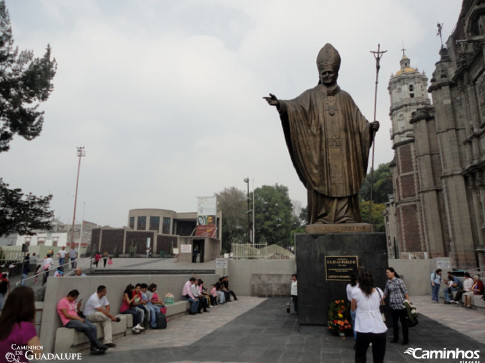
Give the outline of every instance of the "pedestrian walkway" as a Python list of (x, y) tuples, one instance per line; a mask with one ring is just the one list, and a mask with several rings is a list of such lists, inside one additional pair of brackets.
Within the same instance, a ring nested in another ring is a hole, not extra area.
[(420, 296), (418, 297), (411, 297), (413, 302), (417, 307), (419, 313), (465, 335), (476, 340), (481, 343), (485, 344), (485, 309), (478, 308), (474, 309), (468, 309), (455, 304), (436, 304), (431, 302), (431, 296)]
[[(123, 363), (128, 362), (256, 362), (264, 363), (281, 362), (324, 362), (354, 362), (353, 339), (333, 336), (323, 326), (300, 326), (297, 321), (297, 316), (286, 313), (286, 299), (264, 299), (252, 297), (241, 297), (239, 301), (228, 303), (211, 310), (208, 314), (181, 317), (169, 322), (167, 329), (150, 331), (134, 336), (130, 335), (117, 341), (118, 346), (102, 356), (93, 356), (83, 355), (83, 362)], [(389, 363), (398, 362), (415, 362), (419, 361), (404, 351), (409, 348), (421, 348), (425, 350), (459, 349), (464, 350), (480, 350), (480, 361), (484, 359), (485, 345), (466, 335), (422, 314), (419, 325), (410, 329), (410, 344), (406, 346), (399, 344), (387, 344), (385, 361)], [(453, 307), (446, 305), (431, 304), (429, 297), (414, 297), (413, 299), (422, 313), (438, 314), (437, 309)], [(468, 311), (456, 306), (454, 311), (456, 320), (473, 313), (477, 319), (485, 314), (481, 311)], [(425, 359), (425, 362), (458, 362), (461, 360), (441, 360)], [(372, 361), (370, 350), (367, 358)], [(388, 332), (388, 341), (392, 333)]]

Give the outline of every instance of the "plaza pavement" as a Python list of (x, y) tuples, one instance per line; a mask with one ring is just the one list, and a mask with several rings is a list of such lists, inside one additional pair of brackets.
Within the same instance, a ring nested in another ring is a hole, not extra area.
[[(287, 299), (273, 298), (241, 297), (238, 301), (227, 303), (214, 308), (210, 312), (193, 316), (186, 315), (169, 320), (167, 330), (152, 330), (136, 335), (129, 335), (117, 340), (117, 348), (109, 349), (104, 356), (83, 355), (83, 362), (121, 363), (126, 362), (270, 362), (326, 362), (354, 362), (353, 342), (352, 338), (340, 338), (329, 334), (325, 327), (317, 326), (300, 326), (295, 315), (285, 313)], [(460, 362), (460, 360), (436, 360), (428, 359), (418, 360), (403, 352), (408, 348), (443, 349), (480, 350), (480, 359), (483, 363), (485, 348), (485, 338), (483, 332), (485, 316), (484, 310), (470, 310), (454, 305), (432, 304), (429, 296), (412, 298), (421, 314), (419, 325), (410, 329), (410, 344), (406, 346), (399, 344), (387, 344), (385, 362)], [(370, 349), (367, 358), (372, 361)], [(388, 341), (392, 333), (388, 330)]]
[[(286, 313), (286, 299), (268, 299), (242, 296), (240, 300), (216, 307), (209, 313), (193, 316), (185, 315), (169, 320), (167, 330), (150, 330), (139, 335), (130, 335), (116, 340), (117, 348), (109, 349), (104, 356), (92, 356), (83, 353), (83, 361), (88, 362), (118, 363), (143, 361), (143, 363), (160, 362), (354, 362), (353, 339), (332, 337), (324, 327), (298, 325), (296, 316)], [(420, 314), (420, 325), (410, 329), (410, 344), (406, 347), (388, 343), (385, 362), (417, 362), (418, 360), (404, 353), (405, 348), (442, 349), (480, 350), (482, 359), (485, 349), (485, 309), (472, 310), (456, 305), (432, 304), (430, 296), (411, 296)], [(191, 268), (208, 269), (215, 269), (215, 261), (197, 264), (178, 262), (174, 259), (161, 259), (132, 258), (128, 259), (114, 259), (113, 269), (187, 269)], [(13, 288), (20, 277), (15, 275), (11, 282)], [(438, 362), (453, 362), (453, 360), (434, 360)], [(388, 341), (392, 333), (388, 331)], [(371, 361), (371, 351), (367, 357)], [(428, 359), (422, 362), (434, 362)], [(83, 258), (81, 263), (89, 260)], [(99, 269), (103, 269), (101, 261)], [(32, 286), (30, 280), (27, 285)]]

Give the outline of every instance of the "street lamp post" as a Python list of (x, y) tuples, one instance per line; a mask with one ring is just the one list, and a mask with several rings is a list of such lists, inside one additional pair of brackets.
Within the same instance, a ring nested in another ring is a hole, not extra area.
[[(77, 203), (78, 187), (80, 170), (81, 162), (81, 158), (86, 156), (85, 147), (83, 146), (81, 147), (77, 147), (77, 155), (79, 159), (78, 162), (78, 166), (77, 177), (75, 195), (74, 209), (73, 216), (72, 228), (71, 247), (74, 243), (74, 229), (75, 225), (76, 209)], [(80, 251), (78, 251), (78, 254), (80, 254)]]
[(247, 176), (244, 180), (244, 181), (247, 185), (247, 210), (248, 228), (248, 236), (250, 244), (252, 242), (251, 233), (251, 218), (250, 211), (251, 213), (250, 204), (249, 187), (249, 179)]

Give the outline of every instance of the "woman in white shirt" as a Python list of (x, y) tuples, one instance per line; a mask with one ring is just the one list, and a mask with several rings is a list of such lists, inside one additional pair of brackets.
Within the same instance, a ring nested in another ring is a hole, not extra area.
[(372, 343), (373, 363), (382, 363), (384, 360), (386, 345), (386, 334), (387, 328), (383, 321), (379, 308), (382, 301), (383, 292), (378, 288), (374, 287), (374, 283), (372, 273), (362, 268), (358, 275), (359, 287), (352, 291), (351, 311), (356, 311), (355, 326), (355, 330), (357, 334), (355, 362), (366, 362), (366, 354), (370, 343)]
[[(346, 287), (346, 293), (348, 301), (351, 302), (352, 298), (352, 293), (354, 289), (358, 288), (357, 277), (357, 271), (353, 271), (350, 276), (351, 281), (350, 282)], [(352, 326), (354, 336), (354, 340), (356, 340), (357, 336), (357, 332), (355, 330), (355, 318), (356, 312), (351, 310), (351, 314)]]

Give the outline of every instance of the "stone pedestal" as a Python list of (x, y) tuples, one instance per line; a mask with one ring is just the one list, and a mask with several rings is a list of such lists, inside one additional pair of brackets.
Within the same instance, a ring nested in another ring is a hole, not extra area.
[[(295, 238), (298, 284), (299, 323), (303, 325), (326, 325), (329, 305), (331, 301), (339, 299), (346, 299), (346, 286), (350, 281), (339, 281), (337, 275), (341, 274), (340, 279), (348, 275), (343, 267), (339, 270), (339, 266), (330, 267), (330, 263), (338, 258), (353, 260), (357, 257), (357, 267), (364, 267), (373, 273), (376, 286), (383, 288), (386, 281), (385, 268), (387, 267), (388, 261), (385, 233), (328, 233), (326, 234), (296, 234)], [(329, 265), (326, 269), (326, 260)], [(327, 271), (333, 271), (327, 275)]]

